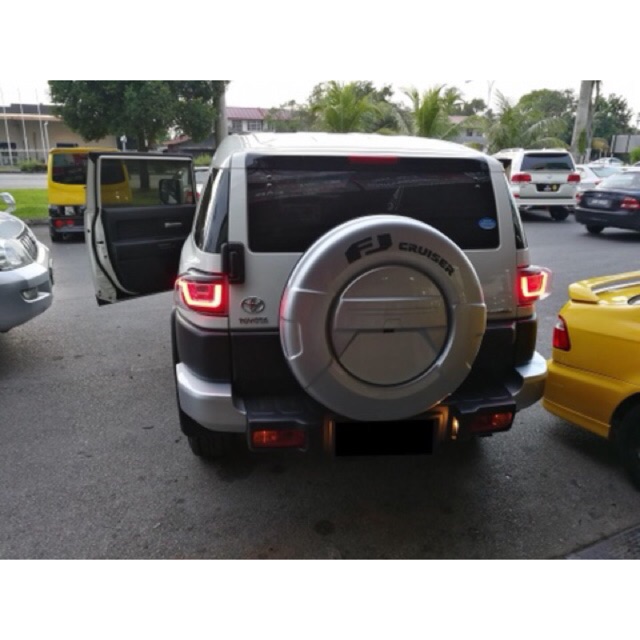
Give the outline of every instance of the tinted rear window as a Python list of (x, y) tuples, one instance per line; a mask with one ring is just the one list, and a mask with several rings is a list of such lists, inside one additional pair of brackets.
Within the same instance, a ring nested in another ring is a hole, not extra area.
[(63, 154), (53, 154), (52, 167), (52, 181), (57, 183), (71, 185), (85, 185), (87, 172), (87, 153), (65, 153)]
[(429, 224), (448, 236), (463, 249), (492, 249), (499, 245), (499, 233), (494, 194), (487, 163), (481, 160), (407, 158), (393, 159), (391, 163), (368, 163), (345, 157), (315, 157), (249, 156), (247, 160), (249, 247), (254, 252), (303, 252), (321, 236), (336, 226), (355, 218), (373, 214), (389, 214), (404, 215)]
[(521, 171), (573, 171), (574, 167), (573, 160), (569, 154), (530, 153), (523, 156)]

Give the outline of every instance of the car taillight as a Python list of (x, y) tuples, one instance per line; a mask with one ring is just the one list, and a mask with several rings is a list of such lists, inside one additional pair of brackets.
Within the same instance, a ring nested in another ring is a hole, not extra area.
[(550, 292), (550, 281), (551, 271), (545, 268), (536, 266), (518, 267), (517, 282), (518, 302), (519, 306), (527, 306), (548, 296)]
[(530, 174), (522, 173), (516, 173), (511, 176), (511, 182), (514, 183), (518, 183), (531, 182), (532, 179)]
[(571, 345), (567, 326), (565, 320), (559, 315), (553, 331), (553, 348), (568, 351), (571, 349)]
[(175, 285), (179, 303), (194, 311), (217, 316), (226, 316), (228, 311), (228, 284), (225, 275), (198, 276), (192, 275), (186, 275), (178, 278)]
[(568, 175), (568, 177), (567, 181), (570, 183), (579, 183), (580, 181), (580, 175), (577, 173), (573, 173)]
[(640, 209), (640, 201), (633, 197), (625, 197), (622, 202), (621, 207), (623, 209), (632, 210), (636, 210)]

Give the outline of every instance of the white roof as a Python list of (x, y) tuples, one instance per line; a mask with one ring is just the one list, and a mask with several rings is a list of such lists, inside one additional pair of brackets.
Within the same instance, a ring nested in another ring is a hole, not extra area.
[(413, 136), (390, 136), (378, 134), (305, 132), (289, 133), (270, 133), (262, 132), (227, 136), (221, 144), (214, 160), (221, 160), (231, 154), (240, 151), (260, 150), (272, 154), (285, 154), (289, 153), (323, 155), (339, 155), (357, 153), (391, 154), (406, 156), (449, 156), (474, 158), (485, 157), (485, 155), (469, 147), (445, 141)]

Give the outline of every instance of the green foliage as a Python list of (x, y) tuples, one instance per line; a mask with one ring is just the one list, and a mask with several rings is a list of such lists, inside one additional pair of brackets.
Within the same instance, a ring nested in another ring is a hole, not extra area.
[(626, 100), (622, 97), (615, 94), (611, 94), (606, 97), (601, 96), (596, 100), (595, 107), (595, 112), (593, 124), (593, 135), (610, 141), (613, 135), (633, 133), (633, 128), (631, 124), (633, 113)]
[(16, 209), (12, 214), (23, 219), (27, 219), (48, 218), (48, 208), (47, 189), (14, 189), (10, 187), (6, 189), (14, 198), (16, 202)]
[(225, 87), (226, 81), (49, 81), (51, 99), (57, 106), (55, 111), (71, 129), (90, 141), (98, 140), (108, 135), (126, 135), (137, 140), (139, 150), (146, 150), (156, 144), (168, 129), (174, 128), (196, 141), (201, 141), (211, 133), (215, 124), (217, 102)]
[(484, 118), (484, 129), (490, 153), (494, 153), (501, 149), (510, 148), (532, 148), (555, 147), (568, 148), (567, 144), (561, 136), (565, 133), (566, 125), (562, 118), (555, 116), (542, 117), (539, 111), (513, 104), (501, 93), (497, 91), (498, 110), (491, 118)]
[(43, 173), (47, 171), (47, 165), (45, 162), (34, 160), (28, 160), (19, 163), (19, 167), (21, 172), (34, 173)]
[(212, 157), (210, 154), (201, 154), (194, 159), (194, 166), (204, 166), (208, 167), (210, 165)]
[(441, 139), (452, 139), (459, 135), (462, 128), (461, 124), (453, 125), (448, 117), (460, 101), (460, 92), (454, 88), (446, 88), (443, 84), (427, 90), (420, 94), (416, 88), (405, 89), (405, 93), (412, 103), (413, 133), (418, 136)]
[(633, 164), (637, 162), (640, 162), (640, 147), (634, 147), (629, 153), (629, 160), (631, 164)]
[(537, 118), (541, 120), (555, 119), (564, 122), (564, 130), (559, 131), (558, 136), (565, 144), (570, 145), (575, 121), (575, 117), (577, 106), (577, 100), (573, 90), (565, 90), (561, 91), (545, 89), (539, 89), (522, 96), (517, 104), (520, 109), (529, 113), (531, 118)]
[(366, 130), (367, 117), (373, 115), (377, 109), (370, 94), (363, 94), (357, 83), (353, 82), (344, 84), (332, 80), (326, 84), (324, 91), (312, 110), (319, 116), (319, 123), (323, 130), (331, 132), (358, 132)]

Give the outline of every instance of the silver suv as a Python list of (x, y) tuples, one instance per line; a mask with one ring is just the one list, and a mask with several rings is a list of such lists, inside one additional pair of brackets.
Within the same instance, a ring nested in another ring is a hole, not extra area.
[(563, 149), (505, 149), (493, 155), (502, 164), (509, 179), (512, 193), (520, 210), (545, 208), (554, 220), (565, 220), (575, 208), (577, 187), (580, 181), (580, 175), (577, 171), (571, 154)]
[[(180, 424), (195, 454), (212, 459), (226, 454), (241, 437), (252, 450), (323, 447), (336, 455), (395, 454), (429, 452), (439, 443), (509, 430), (516, 412), (540, 399), (546, 374), (546, 361), (535, 351), (536, 329), (535, 303), (545, 292), (549, 272), (531, 265), (521, 222), (499, 161), (465, 147), (424, 138), (298, 133), (233, 135), (225, 139), (214, 156), (207, 180), (196, 205), (192, 183), (184, 179), (190, 159), (147, 154), (90, 154), (86, 227), (97, 297), (100, 304), (175, 288), (171, 325)], [(102, 199), (100, 180), (116, 173), (127, 176), (128, 187), (119, 199), (106, 188)]]

